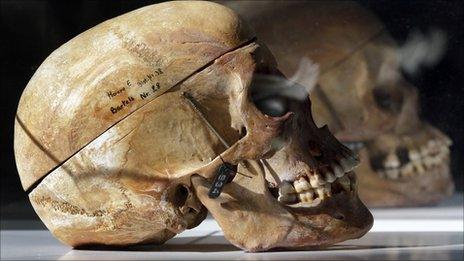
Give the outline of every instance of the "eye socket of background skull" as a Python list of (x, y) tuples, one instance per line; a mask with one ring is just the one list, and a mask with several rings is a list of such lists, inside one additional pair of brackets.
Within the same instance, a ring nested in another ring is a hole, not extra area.
[(237, 166), (226, 162), (224, 162), (218, 169), (218, 170), (211, 187), (208, 194), (209, 198), (217, 198), (220, 194), (225, 184), (230, 183), (234, 178), (237, 171)]

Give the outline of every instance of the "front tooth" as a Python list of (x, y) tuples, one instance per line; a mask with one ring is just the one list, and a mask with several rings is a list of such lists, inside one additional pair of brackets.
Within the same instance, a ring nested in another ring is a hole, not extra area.
[(291, 204), (296, 202), (297, 200), (297, 196), (294, 194), (286, 194), (282, 195), (279, 195), (278, 200), (280, 202), (284, 204)]
[(343, 189), (347, 192), (351, 191), (350, 190), (350, 179), (346, 176), (344, 176), (338, 179), (339, 184), (343, 187)]
[(325, 181), (317, 174), (313, 174), (315, 175), (310, 175), (309, 178), (310, 183), (313, 188), (318, 187), (325, 184)]
[(431, 168), (434, 164), (435, 166), (435, 162), (434, 157), (427, 157), (422, 160), (426, 168)]
[(419, 160), (420, 158), (420, 153), (416, 150), (410, 150), (408, 154), (409, 154), (409, 157), (411, 161)]
[(313, 201), (313, 197), (314, 193), (311, 189), (310, 191), (306, 191), (302, 193), (299, 193), (298, 196), (301, 202), (305, 202), (310, 203)]
[(386, 174), (388, 178), (389, 177), (391, 179), (397, 179), (399, 176), (399, 172), (400, 174), (399, 170), (395, 169), (388, 169), (390, 170), (386, 170)]
[(419, 174), (423, 174), (425, 171), (424, 167), (423, 166), (421, 161), (419, 160), (420, 161), (413, 162), (414, 167)]
[(407, 163), (409, 164), (404, 165), (401, 170), (401, 176), (404, 177), (409, 177), (414, 175), (414, 167), (412, 163)]
[(343, 176), (344, 174), (344, 172), (340, 165), (336, 164), (332, 164), (331, 166), (336, 177), (338, 178)]
[(386, 158), (384, 162), (384, 165), (386, 169), (391, 168), (398, 168), (400, 165), (401, 164), (400, 161), (395, 153), (390, 153)]
[(336, 178), (334, 174), (330, 172), (326, 172), (328, 173), (325, 173), (325, 180), (329, 183), (330, 183), (334, 182)]
[(423, 157), (421, 158), (427, 157), (430, 153), (430, 149), (429, 151), (428, 147), (424, 146), (422, 148), (421, 146), (420, 152), (421, 156)]
[(307, 180), (303, 177), (300, 177), (300, 179), (294, 182), (294, 185), (295, 189), (298, 193), (311, 189), (311, 187)]
[(287, 181), (283, 181), (280, 186), (279, 189), (279, 194), (283, 195), (296, 193), (295, 188)]

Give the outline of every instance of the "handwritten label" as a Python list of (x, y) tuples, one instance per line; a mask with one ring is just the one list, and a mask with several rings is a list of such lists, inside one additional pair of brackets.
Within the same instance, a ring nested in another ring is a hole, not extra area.
[(160, 75), (164, 74), (164, 72), (161, 68), (157, 68), (156, 70), (140, 79), (127, 79), (124, 83), (122, 87), (114, 90), (105, 91), (105, 95), (109, 98), (108, 99), (112, 100), (126, 92), (133, 93), (132, 89), (143, 89), (137, 95), (133, 96), (129, 95), (125, 98), (121, 100), (116, 104), (112, 105), (109, 109), (113, 115), (123, 110), (128, 107), (138, 99), (143, 100), (147, 99), (161, 89), (161, 85), (159, 81), (156, 81), (156, 77)]

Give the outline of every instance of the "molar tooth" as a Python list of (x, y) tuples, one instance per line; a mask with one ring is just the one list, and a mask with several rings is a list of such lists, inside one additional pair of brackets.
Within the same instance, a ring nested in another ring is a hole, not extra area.
[(399, 159), (395, 153), (389, 153), (384, 162), (385, 169), (386, 168), (398, 168), (401, 164)]
[(279, 194), (283, 195), (296, 193), (295, 188), (287, 181), (283, 181), (280, 186), (279, 189)]
[(294, 194), (287, 194), (283, 195), (279, 195), (278, 200), (280, 202), (284, 204), (291, 204), (296, 202), (297, 200), (297, 196)]
[(325, 182), (322, 178), (321, 178), (319, 174), (313, 174), (315, 175), (310, 175), (309, 178), (310, 183), (313, 188), (319, 187), (320, 186), (326, 183)]
[(330, 172), (326, 172), (325, 175), (325, 180), (329, 183), (330, 183), (334, 182), (336, 178), (334, 174)]
[(312, 197), (313, 199), (314, 192), (311, 190), (307, 191), (306, 191), (302, 193), (299, 193), (298, 196), (301, 202), (306, 202), (311, 203), (313, 201)]
[(331, 166), (336, 177), (338, 178), (343, 176), (344, 174), (344, 172), (341, 166), (337, 164), (332, 164)]
[(343, 188), (346, 192), (350, 192), (350, 179), (346, 176), (344, 176), (338, 179), (339, 184), (343, 187)]
[(350, 171), (354, 169), (357, 166), (358, 162), (358, 161), (353, 158), (343, 158), (340, 160), (340, 164), (343, 169), (343, 170), (345, 173)]
[(400, 174), (399, 170), (395, 169), (388, 169), (390, 170), (386, 170), (386, 174), (388, 178), (389, 177), (391, 179), (397, 179), (399, 176), (399, 172)]
[(294, 182), (294, 186), (296, 191), (300, 193), (301, 192), (311, 189), (311, 187), (307, 180), (303, 177), (300, 177), (300, 179)]

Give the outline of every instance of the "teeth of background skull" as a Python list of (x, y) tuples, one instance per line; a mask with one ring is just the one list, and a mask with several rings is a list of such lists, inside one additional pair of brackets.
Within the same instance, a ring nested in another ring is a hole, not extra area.
[(424, 159), (422, 160), (426, 168), (430, 168), (431, 167), (434, 165), (435, 165), (435, 157), (424, 157), (426, 158), (422, 158)]
[(324, 179), (323, 179), (317, 174), (313, 175), (310, 175), (309, 178), (310, 183), (313, 188), (314, 188), (324, 185), (326, 183)]
[(279, 195), (278, 200), (280, 202), (286, 204), (291, 204), (296, 202), (297, 201), (297, 197), (296, 194), (287, 194), (283, 195)]
[(344, 174), (343, 170), (341, 166), (337, 164), (332, 164), (331, 166), (333, 170), (336, 177), (338, 178), (343, 176)]
[(279, 195), (286, 195), (296, 193), (295, 188), (287, 181), (283, 181), (280, 186), (279, 189)]
[(305, 202), (309, 203), (313, 202), (313, 197), (314, 193), (313, 190), (311, 190), (301, 193), (299, 193), (298, 196), (301, 202)]
[(339, 178), (338, 181), (339, 183), (347, 193), (348, 192), (350, 191), (350, 181), (348, 177), (346, 176)]
[(405, 164), (401, 170), (401, 175), (404, 177), (409, 177), (414, 175), (414, 167), (412, 163), (407, 163), (406, 166)]
[(400, 167), (401, 164), (399, 159), (396, 154), (397, 153), (390, 153), (386, 158), (384, 162), (384, 167), (388, 169), (389, 168), (396, 168)]
[(389, 169), (384, 172), (386, 172), (386, 176), (391, 179), (397, 179), (399, 177), (400, 171), (397, 169)]
[(336, 179), (335, 175), (333, 174), (334, 173), (329, 172), (325, 173), (325, 178), (326, 182), (331, 183), (335, 181)]
[(307, 180), (303, 177), (300, 177), (300, 179), (296, 181), (294, 181), (294, 185), (296, 192), (300, 193), (301, 192), (311, 189), (311, 187)]
[(422, 164), (422, 161), (420, 160), (415, 160), (414, 162), (413, 160), (413, 165), (415, 170), (416, 170), (417, 173), (422, 174), (426, 171), (425, 170)]
[(411, 161), (415, 161), (420, 159), (421, 157), (419, 152), (415, 150), (410, 150), (409, 153), (409, 157)]

